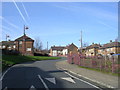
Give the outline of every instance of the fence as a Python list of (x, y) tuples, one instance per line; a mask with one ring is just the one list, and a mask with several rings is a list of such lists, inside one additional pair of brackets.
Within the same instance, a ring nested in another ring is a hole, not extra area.
[(102, 71), (116, 73), (120, 73), (120, 61), (117, 59), (120, 58), (115, 56), (107, 57), (108, 56), (103, 57), (97, 56), (92, 56), (94, 57), (90, 56), (88, 57), (87, 55), (87, 57), (80, 54), (74, 54), (70, 55), (70, 53), (67, 57), (67, 59), (68, 63), (73, 64), (74, 64), (85, 67), (97, 69)]

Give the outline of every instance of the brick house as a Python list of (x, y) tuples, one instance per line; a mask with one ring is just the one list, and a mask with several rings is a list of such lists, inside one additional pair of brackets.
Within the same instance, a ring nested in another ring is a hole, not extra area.
[(15, 38), (16, 47), (17, 51), (18, 51), (23, 55), (33, 55), (33, 46), (34, 40), (29, 37), (25, 35), (24, 35), (20, 37), (16, 39)]
[(0, 49), (13, 50), (17, 49), (16, 48), (16, 45), (14, 41), (4, 41), (0, 42)]
[(115, 42), (109, 41), (111, 42), (103, 45), (103, 46), (99, 48), (98, 53), (99, 54), (103, 56), (105, 55), (109, 55), (107, 56), (114, 54), (120, 54), (120, 42)]
[(17, 51), (23, 55), (33, 55), (33, 46), (34, 40), (29, 37), (25, 35), (22, 36), (18, 38), (14, 40), (16, 41), (4, 41), (0, 42), (0, 49), (3, 50), (9, 50), (10, 52), (10, 50), (14, 51), (12, 50)]
[(74, 44), (73, 43), (71, 44), (66, 47), (68, 50), (68, 54), (77, 54), (78, 52), (78, 47)]
[(93, 44), (85, 48), (84, 53), (86, 56), (96, 56), (98, 53), (98, 49), (102, 46), (100, 44), (96, 44), (92, 43)]
[(53, 56), (65, 56), (70, 53), (78, 53), (78, 47), (72, 43), (73, 44), (71, 44), (67, 46), (52, 46), (50, 50), (50, 55)]

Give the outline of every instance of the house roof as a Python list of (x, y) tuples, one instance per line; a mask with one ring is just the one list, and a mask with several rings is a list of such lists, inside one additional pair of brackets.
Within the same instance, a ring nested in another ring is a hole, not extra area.
[(109, 42), (111, 43), (104, 44), (100, 49), (108, 48), (115, 47), (120, 47), (120, 42)]
[(2, 41), (2, 43), (1, 41), (2, 45), (15, 45), (15, 42), (13, 41)]
[(73, 43), (65, 47), (68, 49), (72, 49), (74, 47), (79, 48), (74, 44)]
[(17, 41), (23, 41), (24, 38), (26, 41), (35, 41), (29, 37), (25, 35), (22, 36), (14, 40)]
[(62, 46), (52, 46), (51, 49), (54, 50), (61, 51), (66, 47)]
[(102, 46), (99, 44), (93, 44), (85, 48), (87, 49), (98, 48)]
[(73, 47), (79, 48), (77, 46), (72, 43), (73, 44), (71, 44), (67, 46), (52, 46), (51, 49), (54, 50), (62, 51), (64, 49), (73, 49)]

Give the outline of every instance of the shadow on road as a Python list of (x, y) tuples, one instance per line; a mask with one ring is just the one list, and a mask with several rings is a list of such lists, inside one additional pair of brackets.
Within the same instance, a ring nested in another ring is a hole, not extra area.
[(55, 78), (48, 73), (59, 72), (61, 71), (52, 71), (48, 72), (44, 71), (39, 68), (35, 67), (16, 66), (17, 67), (14, 67), (7, 72), (4, 77), (2, 81), (2, 88), (4, 89), (6, 86), (9, 90), (9, 88), (17, 88), (15, 89), (20, 88), (24, 88), (28, 89), (32, 86), (33, 86), (38, 89), (41, 88), (41, 89), (45, 87), (44, 86), (40, 79), (39, 79), (38, 75), (40, 75), (43, 80), (49, 88), (60, 88), (65, 87), (61, 84), (63, 83), (57, 80), (59, 79), (55, 80), (58, 82), (55, 84), (54, 84), (45, 79), (46, 78)]

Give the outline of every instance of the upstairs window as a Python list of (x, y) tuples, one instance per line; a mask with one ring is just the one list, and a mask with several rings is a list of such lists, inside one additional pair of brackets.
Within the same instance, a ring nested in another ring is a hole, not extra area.
[(19, 44), (22, 44), (22, 41), (20, 41)]

